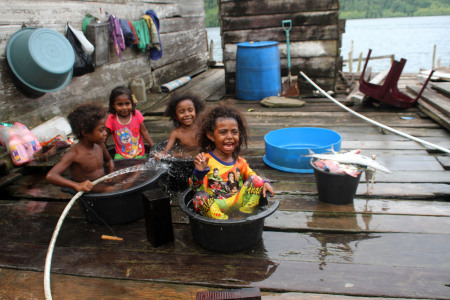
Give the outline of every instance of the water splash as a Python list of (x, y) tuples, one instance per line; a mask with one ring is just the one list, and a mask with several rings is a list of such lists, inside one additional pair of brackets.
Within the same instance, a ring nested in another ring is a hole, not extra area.
[(161, 162), (157, 162), (154, 158), (150, 158), (148, 161), (143, 164), (140, 164), (128, 167), (118, 170), (115, 171), (107, 175), (110, 179), (111, 178), (128, 173), (135, 172), (150, 170), (160, 171), (161, 170), (167, 170), (170, 166), (166, 163)]

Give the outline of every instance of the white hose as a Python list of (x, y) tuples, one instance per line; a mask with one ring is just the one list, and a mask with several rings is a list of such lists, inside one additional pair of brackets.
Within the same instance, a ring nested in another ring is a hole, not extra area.
[[(58, 221), (51, 239), (47, 253), (45, 264), (44, 273), (44, 283), (45, 299), (50, 300), (52, 299), (50, 283), (50, 273), (52, 256), (57, 237), (60, 229), (66, 216), (73, 205), (78, 198), (83, 195), (84, 191), (80, 191), (72, 198), (66, 206)], [(99, 183), (110, 178), (112, 174), (108, 174), (94, 181), (93, 182), (94, 186)]]
[(446, 148), (436, 145), (415, 137), (397, 130), (382, 124), (378, 122), (364, 116), (356, 112), (342, 104), (327, 93), (323, 90), (316, 84), (306, 75), (300, 70), (300, 73), (305, 79), (325, 96), (331, 100), (336, 104), (354, 115), (376, 126), (378, 126), (389, 131), (417, 142), (423, 145), (431, 147), (439, 150), (448, 154), (450, 154), (450, 150)]

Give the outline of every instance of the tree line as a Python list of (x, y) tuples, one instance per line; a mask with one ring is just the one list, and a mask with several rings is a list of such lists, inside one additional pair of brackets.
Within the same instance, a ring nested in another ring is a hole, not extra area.
[[(429, 16), (442, 15), (450, 15), (450, 0), (340, 0), (340, 19), (356, 19), (371, 18), (394, 17)], [(217, 0), (204, 0), (205, 16), (206, 27), (220, 27), (218, 12)]]

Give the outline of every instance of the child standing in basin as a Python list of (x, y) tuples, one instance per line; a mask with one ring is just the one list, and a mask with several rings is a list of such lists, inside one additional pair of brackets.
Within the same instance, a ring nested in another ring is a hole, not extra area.
[[(105, 175), (104, 162), (109, 173), (114, 170), (114, 163), (105, 146), (105, 142), (107, 137), (107, 133), (105, 125), (106, 109), (102, 106), (93, 103), (78, 105), (68, 116), (68, 119), (73, 132), (79, 140), (48, 173), (46, 177), (47, 181), (58, 186), (71, 188), (77, 191), (83, 191), (87, 192), (103, 190), (104, 186), (100, 185), (94, 186), (93, 181)], [(65, 178), (62, 174), (69, 168), (71, 179)]]
[(106, 124), (106, 128), (113, 137), (115, 145), (115, 154), (114, 159), (133, 158), (146, 158), (144, 143), (144, 139), (151, 148), (154, 144), (144, 124), (144, 118), (140, 111), (136, 109), (136, 100), (130, 89), (124, 86), (120, 86), (113, 89), (110, 96), (109, 107), (110, 114), (107, 119)]
[[(237, 210), (248, 215), (258, 205), (260, 196), (265, 197), (267, 192), (274, 195), (274, 190), (270, 183), (261, 179), (249, 166), (246, 160), (240, 156), (241, 147), (247, 147), (247, 126), (244, 118), (234, 106), (221, 105), (212, 108), (207, 112), (201, 122), (200, 135), (200, 144), (202, 152), (197, 155), (194, 160), (195, 169), (190, 183), (191, 187), (197, 191), (193, 200), (195, 209), (203, 215), (217, 219), (228, 219), (228, 212)], [(230, 185), (237, 186), (233, 183), (243, 180), (244, 184), (239, 189), (233, 188), (220, 193), (212, 191), (208, 179), (213, 177), (213, 171), (217, 168), (222, 181), (226, 184), (230, 177), (234, 179)], [(239, 179), (234, 175), (239, 174)]]
[(199, 146), (197, 132), (197, 125), (196, 120), (198, 115), (204, 108), (204, 103), (196, 95), (184, 95), (179, 97), (175, 97), (170, 100), (165, 111), (165, 116), (169, 116), (176, 128), (170, 133), (169, 138), (164, 150), (159, 152), (155, 156), (158, 158), (166, 157), (175, 144), (176, 144), (186, 153), (194, 151), (198, 151)]

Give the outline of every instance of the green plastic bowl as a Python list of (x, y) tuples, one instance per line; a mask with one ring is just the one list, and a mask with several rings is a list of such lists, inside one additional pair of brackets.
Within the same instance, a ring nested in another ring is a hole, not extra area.
[(52, 92), (60, 90), (66, 86), (71, 80), (75, 61), (75, 54), (71, 44), (63, 35), (56, 31), (49, 29), (42, 28), (38, 29), (34, 28), (25, 28), (18, 31), (12, 35), (7, 44), (7, 58), (8, 64), (14, 75), (24, 84), (28, 87), (36, 91), (43, 92)]

